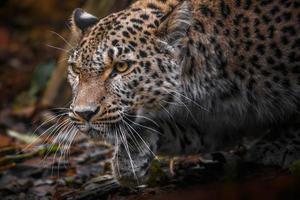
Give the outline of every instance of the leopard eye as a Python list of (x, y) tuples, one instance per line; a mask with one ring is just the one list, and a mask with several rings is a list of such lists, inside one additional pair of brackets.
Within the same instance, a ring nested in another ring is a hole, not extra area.
[(119, 62), (121, 63), (116, 63), (114, 66), (114, 68), (118, 73), (122, 73), (128, 70), (129, 66), (128, 67), (128, 63), (124, 62)]
[(78, 74), (79, 73), (78, 69), (76, 65), (76, 63), (69, 63), (70, 68), (73, 73)]

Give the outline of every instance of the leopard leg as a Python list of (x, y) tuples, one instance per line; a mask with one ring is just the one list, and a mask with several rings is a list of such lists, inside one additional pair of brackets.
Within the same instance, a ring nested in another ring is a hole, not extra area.
[(300, 123), (295, 123), (291, 124), (286, 124), (279, 127), (274, 127), (268, 131), (266, 135), (259, 141), (255, 142), (254, 144), (249, 147), (248, 152), (245, 157), (246, 162), (247, 161), (259, 163), (266, 165), (275, 165), (280, 166), (285, 168), (295, 161), (300, 159)]
[(115, 154), (112, 160), (113, 172), (116, 179), (117, 179), (121, 186), (129, 187), (133, 187), (139, 185), (145, 184), (147, 182), (149, 175), (149, 171), (152, 161), (155, 157), (156, 151), (157, 136), (155, 134), (147, 132), (147, 130), (139, 129), (136, 128), (128, 137), (119, 137), (120, 143), (116, 148)]

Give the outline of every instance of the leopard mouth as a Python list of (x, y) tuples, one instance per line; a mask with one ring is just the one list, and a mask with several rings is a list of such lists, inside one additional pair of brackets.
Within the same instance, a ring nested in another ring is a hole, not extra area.
[(78, 130), (83, 133), (89, 136), (100, 135), (108, 135), (115, 132), (117, 130), (118, 130), (122, 123), (120, 119), (119, 121), (111, 123), (104, 123), (96, 124), (92, 123), (78, 124), (75, 125)]
[(113, 123), (102, 123), (96, 124), (92, 123), (78, 124), (75, 125), (80, 132), (88, 134), (91, 131), (98, 131), (99, 133), (103, 133), (108, 132), (115, 126), (118, 124), (119, 124), (119, 122), (115, 122)]
[(116, 137), (118, 137), (118, 133), (120, 129), (119, 127), (122, 126), (121, 123), (122, 122), (115, 122), (117, 123), (105, 124), (105, 129), (102, 125), (102, 129), (101, 127), (100, 129), (98, 125), (92, 125), (88, 131), (84, 132), (85, 136), (86, 135), (93, 140), (102, 141), (104, 141), (109, 144), (114, 145), (116, 144)]
[(95, 138), (112, 137), (117, 133), (115, 132), (120, 132), (120, 128), (122, 131), (128, 127), (132, 126), (135, 122), (137, 118), (136, 113), (132, 112), (127, 112), (118, 118), (111, 122), (100, 123), (86, 122), (82, 124), (75, 123), (76, 128), (81, 132), (86, 135), (92, 138)]

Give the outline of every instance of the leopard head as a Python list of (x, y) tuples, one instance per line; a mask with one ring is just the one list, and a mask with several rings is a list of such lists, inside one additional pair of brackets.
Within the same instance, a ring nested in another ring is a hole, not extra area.
[(74, 11), (71, 19), (74, 36), (77, 40), (76, 46), (71, 51), (68, 61), (68, 79), (72, 88), (73, 98), (70, 108), (69, 117), (75, 123), (79, 130), (93, 137), (101, 137), (110, 133), (121, 125), (128, 127), (142, 118), (157, 112), (174, 100), (180, 84), (180, 61), (178, 51), (180, 47), (180, 39), (184, 37), (184, 33), (189, 24), (183, 22), (189, 17), (187, 13), (182, 12), (188, 5), (183, 4), (167, 13), (149, 6), (144, 9), (134, 5), (127, 9), (100, 19), (80, 9)]

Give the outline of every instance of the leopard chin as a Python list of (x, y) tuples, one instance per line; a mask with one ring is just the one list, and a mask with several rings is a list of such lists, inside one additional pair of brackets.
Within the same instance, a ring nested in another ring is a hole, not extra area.
[(84, 132), (80, 131), (82, 133), (92, 140), (95, 141), (99, 141), (107, 143), (111, 145), (115, 145), (116, 141), (116, 139), (115, 135), (107, 132), (103, 132), (103, 131), (92, 128), (90, 129), (89, 130)]
[(115, 122), (117, 123), (106, 124), (94, 125), (92, 124), (89, 128), (82, 131), (79, 129), (82, 133), (86, 135), (93, 140), (98, 141), (103, 141), (113, 145), (116, 143), (116, 139), (117, 135), (120, 135), (121, 131), (120, 132), (121, 122)]

